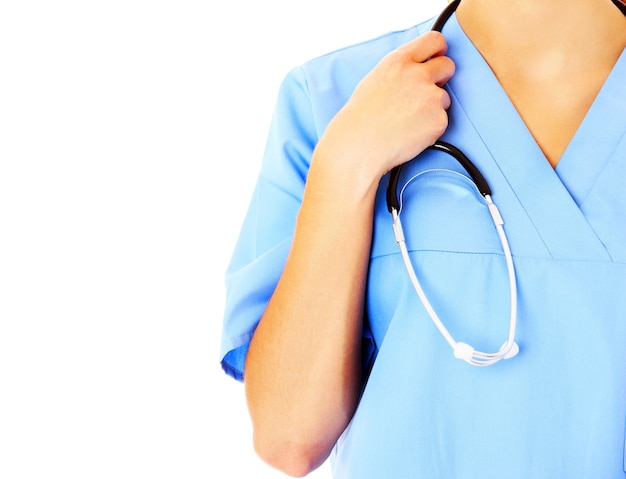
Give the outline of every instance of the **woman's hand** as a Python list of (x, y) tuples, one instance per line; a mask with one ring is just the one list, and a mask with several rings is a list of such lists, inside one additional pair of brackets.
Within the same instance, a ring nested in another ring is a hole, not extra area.
[(446, 128), (449, 97), (441, 87), (453, 74), (455, 65), (445, 56), (446, 44), (441, 34), (429, 33), (391, 53), (359, 84), (350, 100), (331, 122), (314, 152), (296, 225), (292, 246), (282, 275), (252, 339), (246, 360), (245, 373), (246, 394), (254, 430), (254, 443), (259, 456), (274, 467), (294, 476), (303, 476), (324, 462), (355, 412), (362, 386), (361, 353), (364, 302), (372, 234), (374, 200), (380, 177), (389, 169), (412, 158), (436, 140)]
[(385, 56), (380, 62), (359, 84), (350, 99), (330, 123), (317, 148), (318, 156), (336, 159), (340, 158), (352, 167), (367, 167), (378, 179), (393, 167), (410, 160), (436, 141), (447, 128), (448, 122), (446, 110), (450, 104), (449, 95), (442, 87), (453, 75), (455, 69), (453, 61), (446, 56), (447, 45), (443, 36), (437, 32), (428, 32)]

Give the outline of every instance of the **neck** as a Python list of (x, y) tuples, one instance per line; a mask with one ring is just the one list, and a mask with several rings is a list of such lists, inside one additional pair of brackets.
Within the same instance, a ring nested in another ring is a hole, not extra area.
[(592, 46), (605, 48), (609, 46), (623, 50), (626, 46), (626, 18), (611, 0), (462, 0), (457, 11), (458, 20), (470, 38), (476, 43), (478, 48), (498, 49), (498, 45), (510, 52), (512, 48), (521, 54), (528, 50), (529, 55), (534, 55), (548, 48), (575, 53), (582, 48), (587, 49)]
[(462, 0), (457, 11), (457, 18), (462, 28), (489, 65), (550, 163), (555, 166), (578, 128), (616, 62), (626, 47), (626, 16), (609, 0)]

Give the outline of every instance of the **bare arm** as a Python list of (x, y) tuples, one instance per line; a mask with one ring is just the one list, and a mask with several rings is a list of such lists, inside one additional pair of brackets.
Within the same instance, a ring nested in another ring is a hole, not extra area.
[(302, 476), (319, 466), (328, 456), (334, 444), (350, 420), (357, 404), (361, 378), (360, 350), (364, 296), (371, 241), (374, 198), (381, 176), (394, 166), (409, 160), (435, 141), (446, 129), (449, 98), (439, 86), (450, 78), (454, 70), (452, 62), (444, 56), (446, 48), (442, 35), (429, 33), (391, 53), (362, 81), (347, 104), (330, 123), (313, 156), (291, 250), (281, 278), (255, 333), (249, 349), (245, 370), (246, 395), (253, 424), (255, 447), (259, 455), (271, 465), (291, 475)]

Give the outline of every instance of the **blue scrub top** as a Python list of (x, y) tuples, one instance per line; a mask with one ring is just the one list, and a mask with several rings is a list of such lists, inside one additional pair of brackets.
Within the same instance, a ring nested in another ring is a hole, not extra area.
[[(457, 359), (424, 310), (407, 276), (393, 233), (385, 201), (386, 178), (381, 182), (376, 205), (366, 304), (366, 344), (373, 342), (375, 358), (357, 411), (332, 453), (333, 474), (336, 479), (404, 478), (509, 479), (547, 478), (608, 479), (626, 477), (624, 460), (626, 413), (626, 87), (626, 54), (622, 54), (555, 170), (551, 167), (485, 61), (471, 43), (453, 16), (443, 28), (457, 72), (448, 84), (452, 100), (449, 127), (442, 139), (460, 147), (485, 175), (502, 214), (515, 263), (518, 287), (518, 357), (481, 369)], [(359, 81), (387, 53), (429, 29), (429, 22), (320, 57), (290, 72), (281, 87), (262, 168), (227, 274), (227, 299), (222, 342), (222, 365), (227, 373), (241, 380), (248, 343), (278, 280), (288, 252), (312, 151), (329, 121), (344, 104)], [(405, 166), (400, 184), (404, 186), (402, 219), (411, 259), (429, 299), (454, 338), (486, 351), (496, 351), (507, 337), (509, 306), (507, 270), (497, 235), (484, 203), (466, 174), (445, 153), (427, 152)], [(337, 248), (350, 248), (349, 240)]]

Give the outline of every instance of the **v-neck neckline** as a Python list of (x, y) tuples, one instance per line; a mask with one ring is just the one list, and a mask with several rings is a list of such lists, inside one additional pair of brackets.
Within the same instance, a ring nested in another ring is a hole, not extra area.
[(447, 84), (457, 108), (462, 109), (539, 233), (551, 254), (557, 256), (593, 258), (607, 260), (608, 254), (579, 208), (598, 176), (610, 160), (613, 151), (626, 132), (624, 123), (614, 121), (608, 124), (605, 118), (626, 118), (626, 102), (614, 100), (624, 96), (618, 80), (626, 77), (626, 53), (622, 53), (555, 168), (551, 166), (538, 144), (489, 66), (462, 29), (454, 14), (449, 20), (443, 32), (448, 41), (450, 55), (456, 63), (457, 72)]
[(615, 60), (608, 72), (594, 92), (590, 92), (593, 96), (593, 100), (588, 103), (588, 107), (581, 116), (577, 125), (571, 125), (575, 128), (571, 133), (571, 137), (564, 143), (557, 146), (562, 149), (558, 157), (551, 158), (544, 152), (540, 140), (544, 133), (540, 129), (534, 130), (532, 122), (528, 123), (525, 118), (527, 112), (529, 118), (537, 113), (530, 113), (525, 111), (523, 104), (521, 109), (507, 89), (507, 82), (501, 81), (496, 73), (498, 70), (493, 68), (468, 34), (459, 21), (455, 11), (450, 18), (451, 21), (474, 53), (480, 57), (480, 62), (486, 67), (498, 84), (500, 88), (524, 125), (525, 128), (533, 139), (541, 151), (545, 161), (549, 163), (554, 170), (557, 170), (563, 159), (567, 156), (567, 152), (572, 149), (571, 144), (576, 143), (578, 133), (582, 131), (584, 126), (590, 122), (588, 118), (593, 110), (598, 110), (597, 103), (604, 103), (598, 100), (606, 90), (614, 91), (608, 86), (611, 82), (616, 83), (618, 76), (616, 72), (619, 70), (626, 71), (624, 65), (626, 62), (626, 48), (621, 51)]
[[(619, 141), (626, 133), (626, 101), (615, 101), (623, 96), (624, 87), (623, 83), (626, 76), (626, 48), (621, 54), (608, 76), (556, 166), (555, 171), (578, 205), (583, 203), (598, 176), (608, 163)], [(620, 118), (624, 121), (609, 121)]]
[[(588, 149), (595, 149), (598, 138), (593, 141), (587, 141), (585, 137), (589, 130), (588, 125), (594, 125), (598, 117), (597, 113), (610, 118), (626, 118), (626, 116), (616, 116), (623, 112), (623, 106), (611, 100), (611, 94), (624, 86), (617, 85), (619, 76), (618, 71), (626, 73), (626, 50), (624, 48), (598, 90), (588, 109), (582, 117), (573, 134), (567, 143), (556, 163), (552, 168), (558, 171), (563, 159), (578, 155), (578, 153), (570, 154), (570, 150)], [(493, 70), (489, 64), (466, 33), (455, 14), (450, 18), (457, 29), (470, 47), (472, 51), (480, 57), (480, 61), (489, 71), (503, 93), (537, 146), (541, 150), (540, 145), (520, 112)], [(602, 140), (612, 140), (615, 129), (609, 126), (616, 126), (618, 134), (623, 131), (622, 124), (607, 125), (608, 128), (602, 130)], [(542, 154), (547, 163), (551, 163), (543, 151)], [(616, 115), (612, 117), (612, 110), (616, 110)]]

